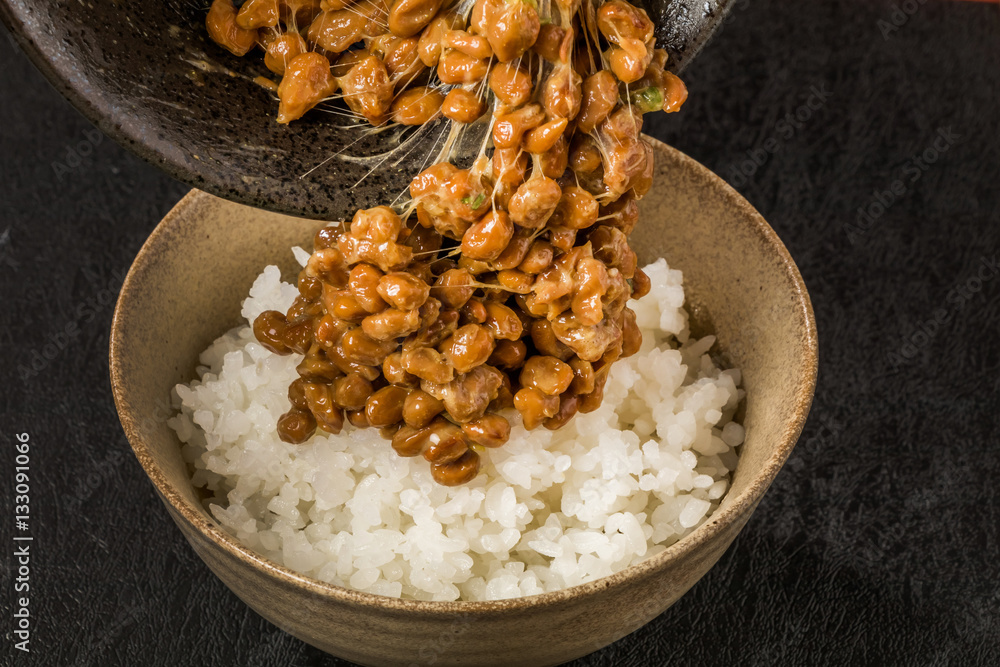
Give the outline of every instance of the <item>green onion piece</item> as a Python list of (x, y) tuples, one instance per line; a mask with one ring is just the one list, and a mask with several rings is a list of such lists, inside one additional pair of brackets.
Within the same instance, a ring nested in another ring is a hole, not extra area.
[(661, 90), (657, 87), (651, 86), (633, 93), (631, 97), (632, 104), (637, 107), (640, 112), (644, 113), (661, 110), (663, 108), (664, 98)]
[(479, 208), (483, 204), (486, 199), (485, 193), (480, 192), (482, 193), (478, 193), (474, 199), (470, 196), (464, 197), (461, 201), (468, 206), (474, 210)]

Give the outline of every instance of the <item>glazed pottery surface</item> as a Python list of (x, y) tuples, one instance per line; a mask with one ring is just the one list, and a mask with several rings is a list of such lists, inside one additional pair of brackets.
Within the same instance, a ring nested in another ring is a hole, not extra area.
[(736, 537), (787, 458), (806, 420), (816, 380), (817, 338), (810, 301), (798, 271), (781, 242), (757, 212), (719, 178), (683, 154), (653, 140), (656, 156), (655, 186), (642, 201), (640, 221), (631, 239), (642, 264), (664, 256), (672, 268), (682, 269), (694, 333), (718, 336), (713, 353), (741, 370), (747, 395), (742, 413), (746, 436), (729, 493), (707, 523), (664, 551), (613, 576), (557, 592), (507, 601), (442, 603), (399, 600), (352, 591), (312, 580), (254, 554), (221, 528), (200, 503), (174, 433), (167, 425), (171, 387), (193, 379), (199, 354), (216, 338), (240, 323), (240, 306), (257, 274), (268, 264), (278, 264), (289, 279), (298, 272), (289, 247), (308, 244), (320, 223), (244, 207), (201, 192), (191, 192), (164, 219), (141, 250), (124, 284), (114, 317), (110, 351), (112, 386), (123, 427), (139, 460), (181, 531), (213, 572), (258, 613), (290, 633), (330, 653), (366, 665), (554, 665), (591, 652), (634, 631), (664, 611), (704, 575)]

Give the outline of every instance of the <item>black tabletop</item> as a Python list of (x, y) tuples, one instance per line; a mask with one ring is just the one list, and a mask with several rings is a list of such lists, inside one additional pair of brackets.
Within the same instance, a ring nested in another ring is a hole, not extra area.
[[(1000, 653), (1000, 236), (1000, 8), (996, 4), (934, 0), (819, 0), (809, 3), (739, 1), (729, 22), (686, 73), (691, 96), (684, 110), (647, 128), (726, 178), (769, 220), (796, 259), (812, 295), (820, 337), (820, 378), (812, 414), (795, 452), (741, 535), (715, 568), (677, 604), (646, 627), (573, 665), (996, 664)], [(107, 360), (109, 321), (121, 279), (144, 239), (186, 189), (101, 136), (48, 86), (5, 33), (0, 32), (0, 365), (0, 430), (4, 518), (0, 522), (4, 665), (345, 665), (262, 621), (219, 582), (183, 542), (130, 451), (111, 400)], [(25, 433), (30, 512), (26, 530), (16, 527), (18, 434)], [(17, 650), (15, 600), (29, 596), (30, 654)], [(28, 573), (11, 554), (29, 544)]]

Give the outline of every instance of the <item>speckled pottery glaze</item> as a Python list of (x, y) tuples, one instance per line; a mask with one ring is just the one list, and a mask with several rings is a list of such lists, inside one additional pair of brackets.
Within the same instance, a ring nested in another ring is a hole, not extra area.
[(140, 251), (124, 283), (114, 316), (110, 349), (111, 384), (123, 427), (141, 464), (182, 533), (211, 570), (246, 603), (274, 624), (320, 649), (364, 665), (554, 665), (590, 653), (634, 631), (667, 609), (708, 571), (736, 537), (788, 457), (807, 418), (817, 377), (817, 335), (809, 297), (795, 264), (771, 228), (750, 205), (713, 173), (679, 152), (655, 141), (656, 185), (642, 202), (640, 222), (631, 238), (643, 264), (665, 256), (671, 266), (682, 270), (694, 332), (719, 336), (713, 353), (742, 370), (746, 397), (743, 419), (747, 437), (728, 494), (707, 523), (664, 551), (617, 574), (584, 585), (527, 598), (490, 602), (428, 602), (399, 600), (343, 589), (302, 576), (252, 553), (221, 528), (202, 507), (181, 455), (180, 443), (166, 423), (171, 387), (193, 378), (198, 356), (215, 338), (239, 323), (240, 304), (263, 266), (278, 262), (291, 278), (298, 272), (288, 248), (295, 244), (308, 245), (318, 223), (252, 209), (196, 191), (186, 196), (163, 220)]
[[(445, 127), (443, 120), (424, 129), (415, 146), (408, 145), (402, 160), (380, 158), (401, 140), (396, 130), (372, 133), (342, 117), (315, 111), (286, 127), (274, 122), (278, 104), (275, 95), (253, 81), (257, 76), (274, 77), (264, 66), (259, 52), (240, 59), (211, 42), (203, 26), (209, 2), (121, 2), (117, 0), (91, 0), (84, 4), (51, 0), (0, 0), (0, 15), (37, 67), (80, 111), (123, 146), (182, 181), (223, 198), (294, 215), (326, 220), (349, 218), (356, 209), (379, 205), (405, 189)], [(723, 19), (734, 0), (638, 0), (657, 25), (657, 44), (669, 50), (675, 70), (681, 68), (697, 53)], [(378, 172), (365, 177), (370, 167), (381, 162)], [(353, 159), (330, 158), (341, 151)]]

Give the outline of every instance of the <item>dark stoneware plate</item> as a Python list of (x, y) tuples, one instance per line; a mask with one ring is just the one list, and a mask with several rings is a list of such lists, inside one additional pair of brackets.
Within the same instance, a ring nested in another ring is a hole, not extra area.
[[(133, 152), (193, 186), (228, 199), (289, 214), (324, 219), (349, 217), (355, 209), (389, 202), (405, 189), (445, 127), (444, 122), (425, 128), (415, 137), (392, 130), (373, 133), (343, 116), (314, 112), (288, 127), (275, 123), (276, 98), (253, 80), (258, 76), (274, 76), (264, 68), (261, 57), (237, 58), (209, 41), (203, 25), (209, 0), (91, 0), (84, 2), (45, 0), (0, 0), (0, 15), (37, 66), (72, 103), (106, 133)], [(639, 0), (657, 24), (657, 42), (670, 52), (676, 70), (684, 66), (699, 50), (730, 7), (732, 0)], [(410, 143), (387, 159), (381, 157), (409, 137)]]

